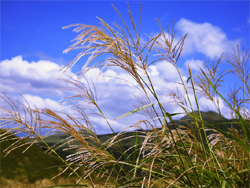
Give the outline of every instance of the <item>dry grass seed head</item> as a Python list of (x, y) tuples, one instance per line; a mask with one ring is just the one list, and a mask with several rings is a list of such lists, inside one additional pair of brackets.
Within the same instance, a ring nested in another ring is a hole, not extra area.
[[(212, 62), (208, 59), (205, 60), (204, 63), (203, 63), (207, 71), (207, 75), (208, 79), (212, 82), (213, 86), (216, 90), (220, 87), (223, 87), (221, 83), (224, 83), (223, 78), (228, 72), (225, 71), (217, 72), (221, 69), (218, 67), (223, 61), (224, 57), (223, 53), (218, 59), (214, 58), (212, 61)], [(195, 84), (198, 86), (198, 90), (200, 93), (200, 94), (213, 102), (214, 102), (215, 91), (214, 90), (210, 85), (209, 83), (201, 71), (199, 75), (196, 75), (196, 80)]]

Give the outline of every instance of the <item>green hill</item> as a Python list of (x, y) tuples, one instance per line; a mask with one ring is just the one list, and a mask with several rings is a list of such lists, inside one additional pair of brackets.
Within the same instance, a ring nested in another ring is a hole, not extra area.
[[(70, 135), (65, 134), (61, 133), (63, 134), (57, 134), (46, 137), (44, 140), (48, 145), (54, 148), (57, 148), (56, 150), (59, 155), (63, 158), (66, 159), (67, 156), (71, 154), (75, 153), (75, 150), (64, 150), (69, 147), (69, 144), (66, 144), (61, 147), (58, 148), (56, 147), (61, 145), (60, 144), (60, 143), (65, 142), (69, 136)], [(135, 142), (135, 137), (136, 133), (134, 132), (125, 132), (125, 133), (119, 136), (119, 139), (126, 137), (131, 137), (128, 139), (120, 141), (125, 150), (131, 147)], [(105, 143), (108, 139), (112, 138), (113, 136), (117, 134), (116, 132), (115, 134), (111, 134), (97, 135), (97, 136), (101, 143)], [(120, 157), (120, 153), (118, 153), (117, 146), (114, 146), (109, 149), (114, 153), (115, 156)], [(93, 145), (97, 147), (100, 147), (100, 145), (90, 140), (87, 140), (89, 144)], [(82, 144), (78, 141), (76, 141), (70, 144), (74, 145), (80, 145)], [(142, 136), (146, 134), (144, 133), (140, 131), (139, 130), (137, 134)], [(141, 143), (143, 142), (143, 138), (139, 137), (138, 142)], [(81, 132), (82, 134), (86, 136), (87, 134), (86, 132), (82, 131)], [(39, 145), (44, 146), (46, 146), (41, 142), (39, 142)]]
[[(211, 111), (203, 112), (201, 110), (201, 115), (203, 120), (208, 122), (219, 121), (226, 120), (228, 119), (218, 113), (214, 112), (215, 111)], [(190, 114), (189, 116), (188, 114), (186, 115), (179, 120), (191, 120)], [(199, 116), (198, 111), (195, 112), (197, 116), (198, 114)]]
[[(225, 131), (227, 131), (230, 126), (231, 128), (231, 122), (232, 120), (227, 119), (224, 117), (213, 111), (210, 111), (206, 112), (201, 112), (202, 119), (207, 122), (214, 125), (222, 122), (226, 122), (228, 123), (222, 125), (218, 125), (217, 127)], [(135, 144), (135, 136), (136, 134), (139, 136), (138, 140), (138, 144), (142, 143), (144, 139), (143, 140), (143, 136), (145, 136), (145, 132), (141, 131), (142, 130), (137, 130), (137, 133), (135, 131), (133, 132), (126, 132), (119, 136), (119, 139), (126, 137), (129, 137), (129, 139), (123, 140), (121, 142), (125, 150), (126, 150)], [(57, 134), (46, 137), (44, 140), (47, 144), (51, 146), (56, 146), (53, 148), (58, 148), (56, 147), (60, 145), (60, 143), (64, 143), (70, 135), (64, 134)], [(178, 127), (186, 127), (189, 125), (187, 124), (192, 124), (192, 119), (190, 115), (186, 115), (179, 120), (174, 120), (174, 124)], [(76, 150), (64, 150), (64, 149), (69, 147), (69, 145), (67, 144), (61, 147), (60, 147), (56, 150), (59, 155), (65, 159), (69, 155), (76, 152), (74, 151)], [(111, 134), (97, 135), (98, 139), (103, 143), (118, 133), (114, 133), (116, 134)], [(112, 146), (111, 150), (115, 155), (115, 156), (119, 157), (121, 155), (118, 152), (117, 146)], [(97, 144), (92, 141), (87, 141), (92, 145), (94, 145), (98, 147), (100, 147), (101, 146)], [(81, 129), (81, 133), (85, 136), (89, 134), (85, 131)], [(77, 145), (81, 145), (81, 143), (77, 141), (73, 143), (70, 144)], [(171, 128), (173, 128), (173, 124), (169, 122)], [(42, 142), (38, 143), (44, 146)], [(198, 115), (198, 112), (195, 113)], [(196, 127), (194, 127), (195, 131)], [(240, 127), (237, 128), (240, 129)], [(156, 128), (159, 129), (161, 128)], [(152, 130), (147, 130), (150, 131)]]
[[(63, 162), (54, 155), (50, 155), (46, 153), (40, 147), (31, 146), (26, 152), (22, 154), (24, 150), (28, 145), (18, 148), (14, 150), (8, 155), (4, 157), (5, 153), (3, 151), (9, 146), (15, 142), (15, 140), (7, 140), (9, 141), (4, 141), (0, 143), (1, 151), (0, 155), (1, 167), (0, 171), (1, 175), (1, 179), (11, 179), (17, 181), (28, 183), (32, 183), (38, 180), (41, 180), (45, 178), (49, 179), (53, 177), (63, 170), (63, 169), (59, 167), (48, 169), (44, 169), (52, 166), (63, 165)], [(6, 131), (0, 128), (0, 135)], [(15, 135), (11, 135), (10, 139), (15, 139), (16, 137)], [(21, 144), (25, 143), (25, 141), (21, 141)]]

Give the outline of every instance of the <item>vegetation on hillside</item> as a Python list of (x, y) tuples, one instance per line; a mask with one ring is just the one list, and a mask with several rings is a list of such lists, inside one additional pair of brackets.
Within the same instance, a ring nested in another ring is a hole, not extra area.
[[(240, 50), (239, 46), (231, 52), (211, 61), (205, 59), (204, 63), (206, 70), (201, 69), (199, 75), (194, 75), (189, 67), (189, 77), (185, 82), (177, 66), (187, 34), (176, 42), (175, 38), (176, 32), (173, 25), (172, 31), (168, 26), (166, 33), (158, 20), (160, 34), (150, 38), (147, 43), (141, 42), (141, 11), (139, 27), (136, 26), (129, 7), (129, 14), (132, 25), (131, 31), (117, 9), (115, 9), (124, 23), (125, 29), (118, 25), (114, 28), (100, 18), (102, 26), (95, 26), (80, 24), (75, 24), (67, 27), (75, 27), (74, 31), (79, 32), (74, 44), (64, 51), (66, 52), (76, 49), (83, 51), (64, 67), (68, 70), (84, 56), (89, 56), (88, 60), (84, 65), (83, 69), (79, 72), (78, 79), (69, 78), (66, 82), (72, 86), (65, 89), (71, 90), (74, 94), (64, 99), (64, 104), (69, 104), (80, 116), (74, 117), (68, 114), (59, 113), (46, 108), (40, 109), (32, 108), (26, 103), (21, 104), (21, 108), (6, 95), (0, 95), (9, 105), (12, 110), (1, 108), (0, 120), (4, 120), (4, 125), (13, 125), (7, 131), (16, 134), (21, 132), (27, 134), (26, 138), (33, 138), (31, 145), (40, 141), (63, 161), (69, 171), (76, 175), (84, 186), (95, 187), (97, 182), (103, 182), (100, 186), (123, 187), (127, 186), (152, 187), (248, 187), (250, 183), (250, 116), (248, 106), (250, 94), (249, 79), (249, 74), (246, 69), (246, 65), (249, 61), (249, 51)], [(144, 115), (135, 125), (128, 125), (128, 128), (142, 129), (139, 131), (135, 131), (132, 135), (122, 131), (103, 142), (95, 132), (95, 128), (89, 118), (90, 115), (96, 115), (103, 118), (113, 132), (112, 125), (105, 116), (105, 112), (99, 107), (94, 87), (83, 77), (91, 69), (97, 67), (105, 68), (108, 66), (115, 66), (120, 68), (132, 77), (137, 84), (136, 88), (140, 90), (140, 107), (116, 119), (135, 113), (142, 112), (148, 115), (149, 120), (145, 120)], [(173, 120), (174, 115), (167, 112), (153, 85), (148, 69), (153, 64), (159, 61), (164, 61), (173, 65), (179, 74), (179, 83), (182, 87), (183, 92), (178, 90), (168, 92), (167, 96), (172, 98), (172, 102), (182, 108), (189, 115), (182, 119), (186, 123), (185, 127)], [(68, 144), (68, 148), (76, 152), (65, 159), (60, 156), (55, 149), (46, 143), (45, 135), (41, 135), (41, 129), (47, 129), (52, 130), (49, 135), (60, 133), (68, 134), (68, 138), (63, 140), (58, 146), (63, 146)], [(201, 95), (212, 102), (217, 110), (216, 120), (210, 121), (202, 114), (198, 99)], [(237, 77), (241, 84), (236, 89), (226, 93), (220, 89), (226, 74)], [(227, 105), (228, 112), (231, 116), (231, 121), (222, 116), (220, 99)], [(223, 71), (219, 68), (222, 62), (227, 62), (233, 70)], [(14, 143), (7, 151), (18, 148), (19, 141)], [(98, 57), (105, 54), (109, 57), (98, 62)], [(131, 142), (133, 137), (132, 147), (125, 147), (124, 143)], [(190, 102), (193, 95), (196, 102)], [(84, 129), (84, 134), (78, 131)], [(6, 136), (5, 140), (11, 139)], [(160, 126), (156, 127), (154, 122)], [(143, 130), (142, 126), (148, 128)]]
[[(61, 133), (62, 134), (57, 134), (51, 135), (43, 139), (47, 144), (53, 148), (55, 148), (57, 153), (63, 158), (66, 159), (68, 155), (75, 153), (75, 149), (67, 150), (68, 147), (69, 149), (69, 144), (62, 146), (58, 147), (62, 141), (68, 139), (69, 135)], [(129, 139), (121, 140), (121, 143), (125, 150), (130, 149), (128, 148), (134, 147), (133, 146), (137, 139), (137, 143), (140, 145), (142, 144), (144, 140), (144, 136), (150, 132), (151, 132), (155, 131), (150, 129), (149, 130), (137, 129), (134, 131), (127, 131), (120, 135), (119, 135), (117, 139), (120, 139), (128, 137)], [(230, 129), (232, 126), (231, 122), (233, 122), (233, 120), (226, 119), (225, 117), (221, 116), (217, 113), (212, 111), (207, 111), (209, 112), (201, 112), (202, 119), (208, 123), (217, 124), (228, 122), (227, 126), (222, 126), (218, 125), (217, 128), (218, 127), (227, 132), (229, 127)], [(193, 123), (192, 119), (191, 119), (190, 115), (187, 114), (179, 120), (173, 120), (173, 124), (170, 121), (169, 124), (171, 129), (174, 129), (173, 125), (177, 125), (180, 129), (184, 130), (189, 129), (195, 129), (195, 127), (192, 127)], [(103, 144), (119, 133), (109, 133), (111, 134), (107, 134), (97, 135), (97, 136), (101, 143), (103, 143)], [(115, 154), (115, 158), (119, 158), (122, 154), (122, 153), (117, 152), (113, 154)], [(91, 140), (87, 140), (88, 144), (93, 144), (97, 147), (99, 146), (95, 142), (91, 142)], [(38, 141), (39, 146), (46, 148), (46, 144), (45, 146), (42, 141)], [(233, 127), (239, 131), (240, 131), (241, 128), (237, 125), (233, 125)], [(72, 144), (76, 145), (80, 145), (82, 144), (78, 141), (77, 141)], [(85, 131), (80, 131), (83, 135), (87, 136), (88, 132), (87, 134)], [(115, 151), (116, 147), (111, 146), (110, 150)], [(162, 127), (156, 127), (153, 129), (158, 129), (159, 131)], [(35, 140), (33, 139), (27, 139), (30, 142)], [(137, 133), (138, 138), (135, 137)], [(198, 111), (195, 112), (198, 113)], [(209, 136), (209, 131), (208, 134)]]
[[(1, 139), (0, 148), (1, 148), (0, 155), (1, 167), (0, 171), (1, 177), (1, 187), (24, 187), (31, 186), (35, 188), (51, 185), (57, 185), (61, 180), (60, 178), (56, 178), (50, 181), (50, 179), (54, 177), (63, 170), (65, 166), (61, 160), (54, 155), (50, 155), (45, 153), (43, 149), (39, 147), (32, 146), (24, 153), (22, 152), (26, 149), (24, 140), (20, 140), (20, 145), (24, 145), (14, 150), (9, 154), (5, 158), (6, 151), (9, 151), (8, 147), (14, 144), (15, 140), (20, 138), (12, 134), (8, 133), (4, 129), (0, 129), (0, 135), (1, 133), (0, 141)], [(64, 179), (63, 183), (69, 182), (73, 183), (75, 181), (68, 180), (69, 173), (64, 173), (61, 178)], [(8, 140), (3, 142), (4, 137), (8, 136)]]

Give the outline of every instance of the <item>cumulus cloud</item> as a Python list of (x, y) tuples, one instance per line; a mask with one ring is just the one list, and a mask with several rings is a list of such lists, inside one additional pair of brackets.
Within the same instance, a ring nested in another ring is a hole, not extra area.
[(156, 63), (157, 71), (158, 69), (159, 75), (157, 75), (163, 79), (174, 80), (178, 80), (179, 78), (178, 72), (175, 66), (172, 64), (165, 61), (161, 61), (161, 62)]
[[(215, 104), (215, 103), (210, 100), (206, 99), (208, 98), (202, 97), (199, 100), (199, 105), (203, 108), (201, 109), (208, 110), (217, 111)], [(218, 100), (219, 101), (219, 105), (222, 115), (227, 118), (230, 119), (232, 118), (229, 113), (230, 112), (229, 107), (227, 107), (225, 103), (222, 99), (215, 96), (214, 98), (213, 96), (213, 100), (216, 101)]]
[[(22, 93), (23, 95), (32, 107), (44, 108), (45, 107), (56, 111), (60, 110), (74, 116), (77, 115), (76, 111), (71, 110), (65, 106), (61, 106), (56, 100), (50, 97), (49, 93), (60, 97), (66, 97), (73, 93), (73, 91), (67, 93), (57, 89), (65, 83), (59, 83), (57, 79), (58, 77), (67, 78), (62, 73), (57, 71), (61, 68), (58, 64), (48, 61), (29, 62), (23, 60), (21, 56), (18, 56), (9, 60), (0, 61), (0, 67), (3, 72), (0, 77), (1, 91), (14, 94)], [(136, 103), (135, 96), (141, 98), (142, 93), (137, 88), (138, 84), (133, 80), (133, 78), (121, 69), (116, 67), (107, 67), (103, 72), (97, 81), (97, 79), (102, 69), (97, 68), (91, 69), (85, 76), (86, 79), (94, 82), (99, 106), (115, 131), (120, 131), (135, 124), (140, 120), (148, 118), (138, 113), (114, 121), (114, 119), (136, 108), (132, 105), (142, 106), (138, 103)], [(169, 97), (166, 93), (170, 90), (176, 90), (177, 87), (183, 94), (184, 91), (181, 85), (176, 83), (180, 81), (178, 73), (175, 66), (165, 61), (162, 61), (150, 66), (148, 70), (153, 84), (160, 100), (164, 103), (166, 110), (171, 113), (180, 111), (179, 106), (168, 105)], [(109, 126), (103, 118), (98, 116), (91, 116), (90, 120), (92, 124), (96, 129), (98, 134), (111, 132)], [(197, 65), (201, 65), (199, 60), (190, 60), (186, 62), (193, 68), (197, 70)], [(184, 69), (180, 69), (184, 81), (186, 80), (185, 71)], [(85, 79), (81, 79), (82, 83), (86, 83)], [(71, 72), (69, 72), (73, 78), (75, 75)], [(150, 96), (153, 103), (156, 101)], [(146, 78), (144, 74), (142, 78)], [(194, 101), (194, 96), (191, 100)]]
[(41, 108), (49, 108), (49, 109), (57, 111), (58, 110), (62, 107), (59, 103), (49, 98), (42, 98), (38, 96), (35, 95), (25, 94), (23, 96), (29, 104), (31, 108), (36, 108), (34, 107)]
[(58, 64), (48, 61), (41, 60), (37, 62), (29, 62), (22, 59), (22, 56), (18, 56), (8, 60), (4, 60), (0, 62), (0, 68), (1, 72), (0, 77), (0, 92), (13, 93), (18, 93), (22, 94), (25, 93), (42, 94), (48, 96), (63, 96), (62, 92), (58, 88), (62, 85), (62, 81), (56, 80), (59, 78), (67, 78), (62, 72), (59, 72), (60, 67)]
[(199, 60), (189, 59), (190, 60), (186, 60), (184, 64), (186, 67), (187, 69), (188, 67), (189, 66), (192, 70), (199, 71), (200, 71), (200, 68), (204, 70), (205, 70), (205, 67), (203, 65), (203, 61)]
[(19, 56), (15, 57), (10, 60), (3, 60), (0, 65), (1, 66), (1, 70), (3, 70), (1, 75), (5, 77), (16, 76), (17, 76), (35, 79), (39, 79), (43, 78), (45, 79), (50, 78), (55, 76), (55, 72), (58, 71), (59, 67), (57, 64), (48, 61), (44, 61), (42, 60), (37, 62), (33, 62), (29, 63), (28, 61), (24, 61), (22, 58), (22, 56)]
[(226, 33), (223, 31), (218, 27), (206, 22), (204, 23), (197, 23), (183, 18), (178, 21), (176, 25), (176, 29), (183, 35), (188, 33), (188, 35), (185, 41), (183, 53), (185, 54), (189, 54), (195, 52), (199, 52), (211, 58), (215, 56), (220, 56), (221, 54), (230, 50), (238, 44), (241, 42), (237, 39), (233, 40), (228, 39)]

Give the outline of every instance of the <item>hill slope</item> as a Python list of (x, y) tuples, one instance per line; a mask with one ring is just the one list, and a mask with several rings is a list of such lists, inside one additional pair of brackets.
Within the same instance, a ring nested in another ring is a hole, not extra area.
[[(223, 120), (227, 120), (228, 119), (218, 113), (217, 113), (213, 111), (202, 112), (201, 110), (201, 115), (203, 120), (208, 122), (219, 121)], [(191, 120), (190, 114), (189, 116), (188, 114), (186, 115), (179, 120)], [(194, 112), (198, 115), (198, 111)]]
[[(7, 140), (9, 141), (4, 141), (0, 143), (1, 149), (0, 155), (1, 167), (0, 171), (1, 175), (1, 178), (12, 179), (16, 181), (27, 182), (34, 182), (46, 178), (51, 178), (61, 172), (62, 168), (56, 167), (57, 168), (45, 169), (45, 168), (59, 165), (63, 165), (63, 162), (55, 156), (47, 154), (39, 147), (31, 146), (26, 152), (22, 154), (24, 150), (28, 145), (18, 148), (14, 150), (8, 155), (4, 157), (5, 153), (3, 151), (9, 146), (16, 141), (11, 140)], [(0, 135), (6, 130), (0, 129)], [(10, 139), (11, 138), (15, 138), (15, 135), (11, 135)], [(23, 140), (22, 143), (26, 143)]]
[[(231, 128), (231, 123), (230, 123), (232, 120), (227, 119), (224, 117), (213, 111), (210, 111), (206, 112), (201, 112), (202, 119), (207, 122), (214, 125), (222, 122), (226, 122), (226, 124), (216, 126), (219, 128), (225, 131), (227, 131), (230, 126)], [(145, 136), (145, 132), (143, 132), (139, 130), (138, 129), (136, 134), (136, 132), (128, 132), (124, 133), (121, 137), (120, 135), (119, 138), (125, 137), (129, 137), (130, 138), (122, 141), (121, 142), (125, 150), (129, 148), (135, 144), (136, 138), (135, 140), (135, 136), (137, 133), (139, 137), (138, 140), (138, 144), (142, 143), (144, 139), (142, 138)], [(52, 135), (45, 138), (44, 141), (51, 146), (52, 146), (63, 140), (67, 140), (65, 139), (70, 136), (66, 134), (55, 134), (57, 135)], [(186, 127), (192, 123), (192, 119), (191, 119), (190, 115), (186, 115), (179, 120), (174, 120), (174, 124), (175, 124), (178, 129), (182, 126)], [(63, 150), (69, 146), (65, 145), (58, 149), (57, 148), (57, 152), (61, 157), (65, 158), (69, 155), (76, 152), (73, 150), (65, 150), (67, 151)], [(111, 134), (97, 135), (98, 139), (103, 143), (118, 133), (114, 133), (116, 134)], [(115, 147), (114, 147), (110, 149), (114, 151), (115, 156), (119, 157), (120, 155), (117, 151)], [(76, 145), (81, 145), (81, 143), (77, 141), (72, 144)], [(85, 135), (89, 134), (87, 132), (82, 130), (81, 133)], [(91, 141), (88, 142), (96, 146), (99, 147), (101, 146), (97, 145)], [(173, 124), (169, 122), (171, 128), (173, 128)], [(235, 128), (241, 129), (240, 128), (240, 127), (235, 126)], [(42, 145), (44, 144), (42, 143), (38, 143)], [(196, 112), (197, 114), (198, 116), (198, 112)], [(195, 131), (196, 127), (194, 127)], [(156, 128), (159, 129), (161, 128)], [(147, 130), (150, 131), (152, 130)]]

